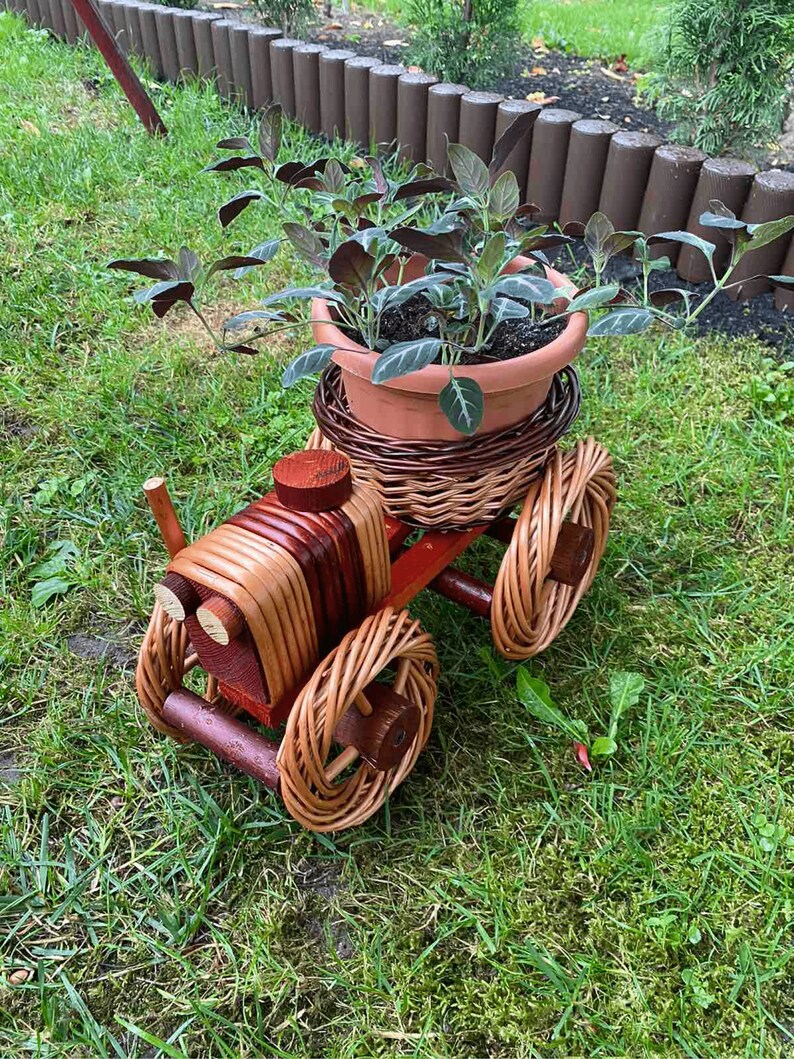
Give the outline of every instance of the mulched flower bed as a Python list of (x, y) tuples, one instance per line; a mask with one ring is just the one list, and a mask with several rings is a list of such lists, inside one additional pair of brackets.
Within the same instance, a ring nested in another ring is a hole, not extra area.
[[(584, 118), (602, 118), (630, 130), (654, 133), (665, 139), (669, 127), (658, 118), (653, 110), (643, 106), (636, 100), (636, 73), (620, 62), (608, 67), (598, 61), (547, 49), (539, 38), (532, 44), (521, 44), (517, 49), (517, 61), (512, 71), (488, 87), (509, 97), (544, 102), (581, 112)], [(307, 35), (308, 39), (334, 47), (345, 47), (390, 63), (407, 63), (406, 55), (410, 39), (408, 31), (378, 16), (359, 13), (316, 28)]]
[[(657, 134), (663, 140), (669, 138), (670, 127), (637, 98), (637, 73), (619, 61), (607, 67), (600, 61), (547, 49), (540, 38), (520, 46), (513, 70), (489, 87), (509, 97), (532, 100), (581, 112), (583, 117), (609, 120), (624, 129)], [(409, 31), (383, 16), (359, 10), (347, 15), (335, 12), (332, 20), (318, 25), (303, 35), (306, 40), (375, 57), (389, 63), (408, 63)], [(732, 301), (726, 296), (718, 297), (697, 321), (701, 332), (715, 331), (735, 337), (753, 336), (775, 347), (791, 347), (794, 343), (794, 320), (774, 307), (774, 294), (764, 294), (746, 303)], [(703, 293), (709, 288), (686, 283), (673, 271), (654, 273), (651, 280), (653, 289), (672, 287)], [(610, 264), (609, 277), (630, 285), (638, 271), (630, 258), (620, 257)], [(257, 18), (248, 4), (234, 5), (226, 1), (222, 5), (232, 17)], [(202, 5), (217, 10), (218, 4), (210, 2)]]

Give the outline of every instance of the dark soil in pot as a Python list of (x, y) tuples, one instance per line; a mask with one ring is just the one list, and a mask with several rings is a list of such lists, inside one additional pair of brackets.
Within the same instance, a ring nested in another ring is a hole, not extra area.
[[(529, 318), (505, 320), (496, 328), (492, 342), (475, 356), (467, 355), (459, 362), (463, 364), (474, 364), (508, 360), (527, 354), (548, 344), (561, 334), (567, 322), (567, 317), (552, 318), (542, 317), (534, 321)], [(390, 344), (435, 336), (439, 330), (434, 322), (434, 308), (424, 295), (418, 294), (399, 307), (384, 312), (381, 323), (380, 335)], [(358, 333), (349, 333), (349, 337), (360, 344), (366, 345), (364, 338)]]

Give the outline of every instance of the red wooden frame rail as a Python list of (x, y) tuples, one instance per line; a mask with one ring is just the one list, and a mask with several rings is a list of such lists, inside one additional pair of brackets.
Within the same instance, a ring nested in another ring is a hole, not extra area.
[(143, 124), (150, 134), (167, 135), (167, 128), (139, 79), (130, 65), (104, 19), (92, 0), (71, 0), (77, 14), (82, 20), (117, 81)]

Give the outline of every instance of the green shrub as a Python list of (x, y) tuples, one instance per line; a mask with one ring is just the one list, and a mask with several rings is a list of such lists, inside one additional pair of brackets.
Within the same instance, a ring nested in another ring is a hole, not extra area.
[(290, 37), (302, 33), (315, 14), (315, 8), (312, 0), (251, 0), (252, 5), (265, 24), (281, 28), (284, 35)]
[(415, 29), (415, 36), (409, 55), (411, 60), (425, 70), (449, 81), (463, 83), (472, 88), (493, 87), (493, 81), (514, 61), (516, 44), (520, 34), (517, 16), (518, 0), (408, 0), (407, 9), (408, 20)]
[(169, 6), (184, 9), (192, 9), (196, 8), (198, 4), (198, 0), (154, 0), (154, 2), (159, 3), (164, 6)]
[(778, 138), (783, 124), (790, 80), (794, 69), (794, 0), (672, 0), (666, 27), (657, 37), (653, 70), (646, 80), (646, 88), (662, 117), (675, 123), (675, 138), (713, 155), (725, 153), (765, 155)]

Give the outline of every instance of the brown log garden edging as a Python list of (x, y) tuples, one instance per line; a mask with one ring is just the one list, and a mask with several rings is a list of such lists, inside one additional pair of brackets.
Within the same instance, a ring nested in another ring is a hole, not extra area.
[[(476, 92), (344, 50), (284, 37), (279, 30), (225, 18), (219, 14), (179, 9), (131, 0), (97, 0), (97, 7), (123, 50), (147, 61), (156, 78), (173, 82), (192, 76), (214, 80), (221, 95), (253, 110), (277, 100), (287, 114), (318, 134), (343, 135), (362, 146), (396, 143), (403, 159), (438, 166), (444, 161), (446, 140), (463, 142), (487, 161), (495, 140), (519, 114), (538, 105), (488, 92)], [(609, 121), (584, 119), (580, 113), (560, 107), (544, 109), (526, 140), (518, 145), (507, 162), (526, 191), (526, 200), (540, 205), (539, 223), (585, 221), (598, 208), (608, 215), (617, 229), (640, 229), (646, 236), (679, 228), (704, 236), (697, 219), (712, 197), (721, 199), (741, 218), (752, 223), (773, 220), (794, 212), (794, 173), (778, 170), (760, 172), (736, 159), (710, 159), (693, 148), (661, 143), (651, 134), (621, 131)], [(70, 0), (4, 0), (5, 7), (71, 44), (90, 39)], [(746, 281), (730, 295), (747, 300), (771, 288), (757, 273), (775, 274), (793, 270), (794, 240), (785, 236), (746, 257), (735, 278)], [(682, 279), (695, 283), (705, 279), (706, 261), (688, 246), (657, 243), (654, 253), (669, 256)], [(794, 296), (790, 289), (777, 289), (775, 303), (779, 309), (792, 309)]]

